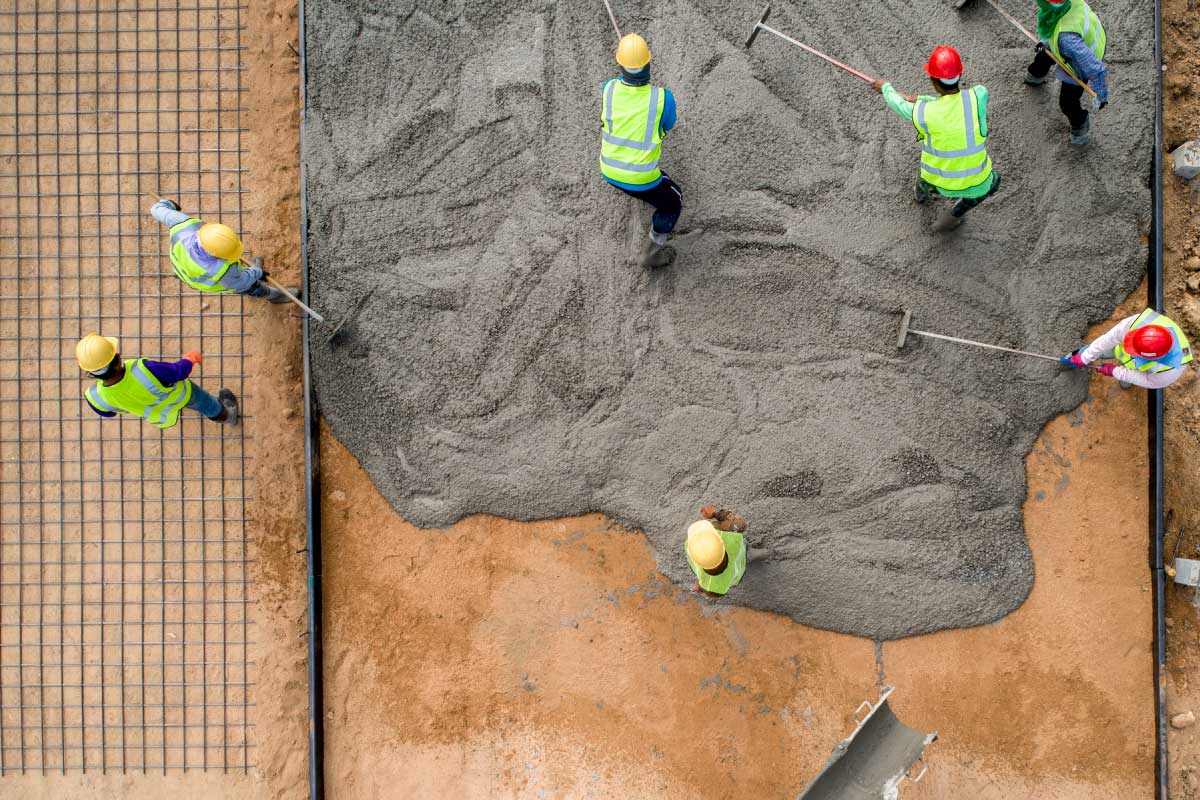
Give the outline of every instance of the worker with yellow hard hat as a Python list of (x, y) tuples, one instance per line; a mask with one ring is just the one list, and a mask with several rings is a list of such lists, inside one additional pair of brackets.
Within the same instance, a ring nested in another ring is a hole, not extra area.
[(655, 209), (648, 238), (639, 252), (639, 263), (644, 267), (664, 266), (672, 260), (665, 246), (682, 210), (682, 189), (659, 167), (663, 137), (676, 123), (676, 102), (670, 90), (650, 85), (650, 51), (645, 40), (638, 34), (631, 33), (621, 37), (616, 55), (620, 75), (602, 84), (600, 171), (606, 181), (627, 194), (650, 205)]
[(701, 510), (703, 518), (691, 524), (688, 529), (685, 551), (688, 564), (698, 579), (692, 590), (712, 597), (720, 597), (739, 584), (746, 570), (748, 549), (744, 537), (745, 521), (736, 513), (707, 506)]
[(242, 261), (244, 245), (239, 237), (229, 226), (219, 223), (207, 223), (183, 213), (175, 201), (161, 198), (150, 210), (150, 214), (169, 229), (170, 240), (169, 249), (170, 258), (174, 271), (183, 283), (198, 291), (244, 295), (265, 299), (272, 303), (286, 303), (290, 300), (283, 292), (264, 282), (267, 272), (259, 265), (245, 265)]
[(120, 413), (139, 416), (162, 430), (176, 425), (182, 408), (189, 408), (214, 421), (236, 426), (239, 416), (238, 400), (230, 390), (222, 388), (216, 399), (188, 378), (195, 366), (203, 362), (199, 351), (191, 351), (176, 362), (163, 362), (139, 358), (127, 364), (121, 359), (118, 339), (93, 333), (80, 339), (75, 348), (77, 362), (82, 370), (98, 380), (85, 392), (85, 401), (101, 417), (113, 417)]

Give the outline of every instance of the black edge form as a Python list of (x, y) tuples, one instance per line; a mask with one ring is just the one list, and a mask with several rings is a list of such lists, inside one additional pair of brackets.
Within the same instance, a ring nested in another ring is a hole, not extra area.
[[(1156, 726), (1155, 769), (1156, 798), (1167, 800), (1169, 787), (1166, 692), (1166, 654), (1165, 601), (1166, 577), (1164, 571), (1164, 499), (1163, 394), (1161, 389), (1148, 392), (1148, 445), (1150, 453), (1150, 490), (1151, 568), (1154, 581), (1153, 605), (1155, 618), (1153, 631), (1155, 660), (1154, 683), (1156, 706), (1155, 716)], [(1154, 0), (1154, 17), (1155, 108), (1153, 162), (1151, 181), (1153, 208), (1151, 244), (1152, 250), (1150, 268), (1148, 272), (1148, 300), (1154, 309), (1163, 311), (1163, 155), (1162, 0)]]
[[(323, 747), (323, 681), (321, 552), (319, 475), (319, 433), (316, 404), (311, 381), (310, 346), (311, 322), (306, 315), (303, 322), (303, 338), (302, 342), (305, 446), (306, 559), (309, 714), (308, 746), (309, 752), (309, 800), (324, 800)], [(305, 161), (303, 156), (307, 106), (306, 40), (305, 29), (305, 1), (298, 0), (298, 43), (301, 110), (300, 115), (300, 205), (301, 285), (305, 300), (311, 303), (309, 288), (307, 177)]]

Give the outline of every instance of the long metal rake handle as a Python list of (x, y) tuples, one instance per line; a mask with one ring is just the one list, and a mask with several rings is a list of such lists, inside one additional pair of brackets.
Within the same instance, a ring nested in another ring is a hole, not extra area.
[(1060, 358), (1048, 355), (994, 345), (976, 341), (939, 334), (909, 328), (907, 333), (950, 341), (962, 344), (1022, 355), (1061, 363)]
[(762, 22), (757, 22), (756, 28), (769, 32), (851, 74), (868, 83), (874, 83), (874, 78), (843, 63), (822, 52), (803, 43), (781, 32)]

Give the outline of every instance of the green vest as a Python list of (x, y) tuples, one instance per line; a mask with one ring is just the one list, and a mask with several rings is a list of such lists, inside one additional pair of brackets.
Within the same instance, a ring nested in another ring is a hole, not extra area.
[(177, 423), (180, 411), (191, 399), (192, 385), (190, 380), (181, 381), (169, 387), (163, 385), (144, 364), (144, 359), (137, 359), (126, 366), (126, 372), (122, 379), (109, 387), (99, 380), (85, 394), (93, 406), (101, 411), (133, 414), (144, 418), (161, 429), (173, 427)]
[(612, 79), (605, 85), (602, 112), (602, 139), (600, 159), (601, 173), (608, 178), (622, 183), (638, 185), (652, 183), (661, 177), (659, 163), (662, 139), (660, 127), (665, 105), (665, 90), (650, 85), (630, 86), (617, 79)]
[(696, 576), (701, 587), (706, 591), (724, 595), (733, 587), (739, 584), (746, 569), (746, 550), (744, 537), (741, 533), (717, 530), (726, 548), (727, 562), (726, 570), (717, 575), (711, 575), (698, 566), (684, 550), (688, 564)]
[[(1129, 331), (1152, 324), (1159, 325), (1170, 329), (1182, 351), (1182, 359), (1178, 367), (1190, 363), (1193, 359), (1189, 342), (1183, 331), (1174, 321), (1152, 309), (1147, 308), (1137, 317)], [(1176, 368), (1156, 361), (1149, 361), (1144, 364), (1139, 365), (1135, 358), (1126, 350), (1121, 341), (1114, 349), (1114, 358), (1118, 366), (1137, 371), (1160, 373)]]
[(934, 99), (922, 97), (917, 100), (912, 118), (921, 142), (922, 150), (920, 167), (922, 179), (936, 187), (952, 191), (968, 189), (983, 184), (991, 178), (992, 164), (986, 150), (986, 136), (982, 135), (978, 116), (979, 100), (973, 88)]
[(225, 261), (216, 271), (212, 271), (195, 261), (187, 251), (187, 245), (195, 235), (194, 231), (204, 225), (203, 221), (196, 219), (189, 219), (170, 228), (170, 259), (175, 272), (182, 282), (195, 289), (204, 292), (233, 293), (220, 285), (220, 279), (236, 261)]
[[(1080, 35), (1085, 43), (1098, 59), (1104, 59), (1106, 44), (1106, 36), (1102, 25), (1098, 17), (1083, 0), (1071, 0), (1071, 6), (1067, 13), (1060, 19), (1048, 44), (1051, 51), (1060, 61), (1067, 63), (1059, 48), (1059, 36), (1064, 33), (1074, 33)], [(1078, 79), (1077, 75), (1072, 74), (1072, 77)]]

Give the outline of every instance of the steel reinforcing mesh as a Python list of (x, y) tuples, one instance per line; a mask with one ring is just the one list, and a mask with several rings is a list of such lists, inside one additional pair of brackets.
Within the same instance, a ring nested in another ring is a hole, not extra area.
[(146, 213), (154, 191), (177, 199), (189, 213), (243, 230), (244, 119), (242, 75), (244, 7), (226, 0), (158, 5), (134, 0), (99, 0), (92, 4), (8, 0), (0, 5), (0, 775), (25, 772), (218, 770), (244, 772), (254, 764), (252, 626), (247, 607), (253, 546), (248, 534), (250, 424), (228, 429), (185, 410), (178, 426), (162, 432), (136, 418), (100, 419), (83, 403), (84, 382), (73, 358), (75, 340), (90, 331), (120, 338), (122, 355), (172, 361), (193, 348), (206, 357), (194, 378), (213, 394), (224, 385), (240, 395), (246, 412), (243, 299), (195, 292), (175, 278), (166, 255), (166, 231)]

